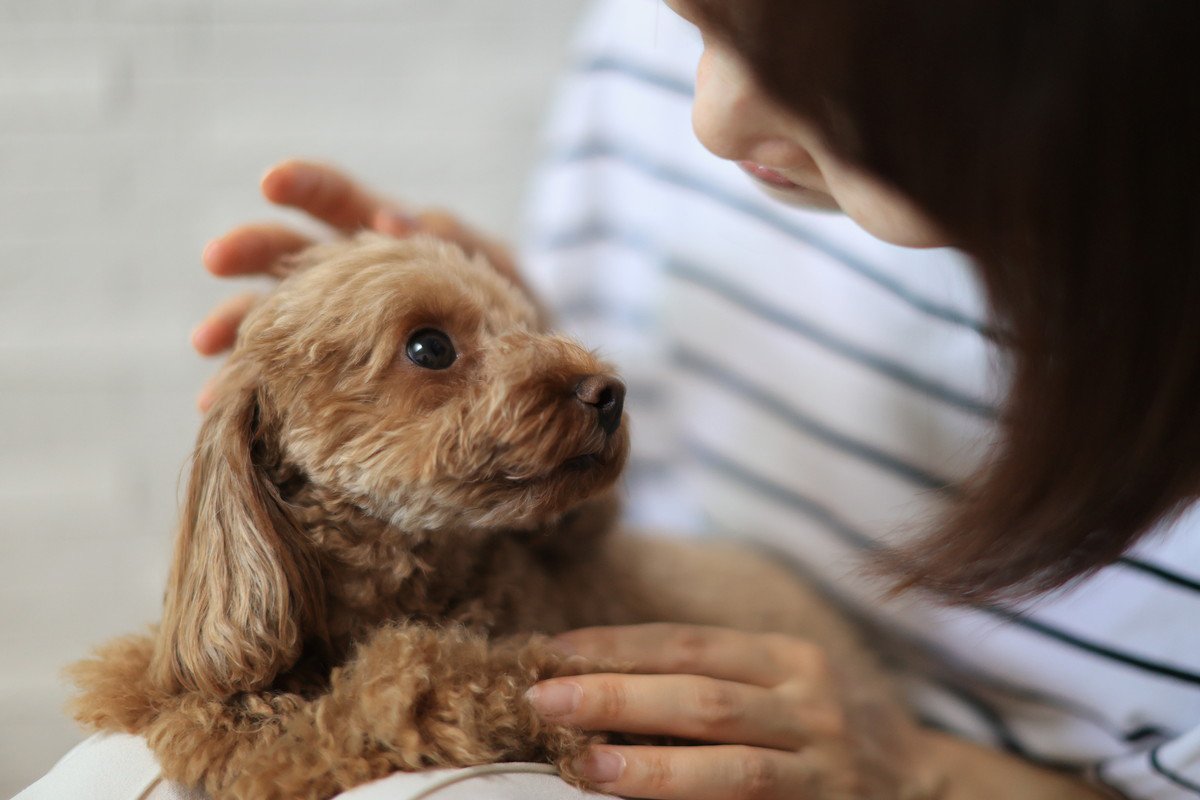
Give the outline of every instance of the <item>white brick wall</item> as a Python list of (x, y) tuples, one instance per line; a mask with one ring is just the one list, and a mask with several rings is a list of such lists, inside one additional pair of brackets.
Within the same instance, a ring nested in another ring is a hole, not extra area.
[(256, 181), (264, 168), (285, 155), (311, 155), (339, 163), (400, 197), (452, 207), (486, 227), (512, 235), (523, 178), (533, 158), (536, 127), (580, 0), (0, 0), (0, 649), (0, 797), (7, 797), (36, 777), (81, 736), (59, 710), (66, 694), (57, 671), (99, 641), (154, 619), (164, 579), (181, 470), (197, 425), (192, 397), (212, 366), (190, 352), (188, 331), (210, 305), (233, 289), (204, 275), (197, 260), (205, 240), (240, 221), (281, 216), (257, 198)]

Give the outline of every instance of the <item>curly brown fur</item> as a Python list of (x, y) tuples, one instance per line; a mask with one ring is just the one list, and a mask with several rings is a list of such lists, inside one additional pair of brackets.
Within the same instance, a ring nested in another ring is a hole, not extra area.
[[(568, 339), (540, 330), (535, 307), (508, 281), (452, 245), (426, 238), (401, 241), (364, 234), (353, 240), (311, 248), (292, 263), (293, 274), (247, 318), (223, 376), (222, 389), (199, 434), (160, 626), (149, 634), (117, 640), (74, 668), (76, 717), (88, 727), (143, 734), (167, 777), (204, 788), (216, 798), (323, 798), (394, 771), (528, 759), (557, 763), (568, 778), (587, 737), (538, 720), (521, 697), (534, 681), (564, 672), (560, 657), (538, 637), (582, 626), (660, 620), (733, 625), (811, 635), (844, 660), (865, 707), (881, 707), (882, 683), (842, 622), (789, 578), (756, 558), (614, 536), (613, 486), (628, 450), (628, 426), (619, 418), (621, 387), (607, 366)], [(444, 369), (423, 368), (407, 354), (410, 338), (428, 328), (448, 334), (458, 358)]]
[(578, 730), (544, 723), (521, 698), (537, 679), (574, 672), (541, 637), (514, 637), (492, 640), (461, 627), (439, 628), (392, 624), (380, 628), (355, 649), (345, 665), (333, 670), (323, 691), (312, 697), (288, 691), (244, 693), (222, 700), (191, 692), (169, 694), (157, 691), (145, 676), (153, 637), (129, 637), (73, 668), (74, 679), (90, 687), (93, 699), (108, 698), (109, 705), (92, 704), (81, 721), (94, 728), (125, 730), (143, 735), (158, 757), (165, 774), (186, 784), (202, 786), (214, 796), (269, 799), (325, 797), (396, 771), (514, 761), (562, 761), (570, 778), (572, 763), (590, 740)]

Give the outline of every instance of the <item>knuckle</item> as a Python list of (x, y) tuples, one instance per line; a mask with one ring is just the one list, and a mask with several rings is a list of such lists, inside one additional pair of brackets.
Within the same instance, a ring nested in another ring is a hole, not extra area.
[(665, 645), (665, 649), (669, 656), (669, 665), (671, 669), (679, 673), (689, 674), (697, 672), (699, 668), (705, 661), (709, 648), (708, 639), (701, 630), (690, 628), (682, 628), (671, 633)]
[(703, 731), (712, 732), (722, 731), (743, 718), (744, 708), (740, 697), (731, 686), (717, 681), (703, 681), (698, 684), (695, 699), (695, 714), (697, 723)]
[(789, 639), (786, 645), (789, 661), (795, 665), (807, 675), (813, 677), (823, 677), (832, 673), (832, 666), (828, 655), (823, 647), (805, 640)]
[(675, 775), (673, 766), (670, 759), (657, 754), (646, 758), (642, 766), (642, 781), (643, 787), (647, 792), (647, 796), (667, 796), (675, 785)]
[(835, 674), (835, 669), (832, 661), (827, 651), (822, 648), (815, 648), (809, 658), (810, 669), (814, 675), (823, 678), (829, 678)]
[(820, 709), (809, 712), (809, 721), (807, 726), (813, 737), (833, 740), (844, 739), (849, 733), (849, 724), (845, 709), (836, 703), (824, 704)]
[(596, 698), (594, 706), (596, 717), (605, 720), (615, 720), (622, 717), (628, 704), (628, 697), (623, 687), (617, 683), (606, 681), (600, 684), (596, 692)]
[(871, 782), (861, 771), (855, 770), (847, 770), (845, 775), (842, 778), (842, 791), (845, 796), (851, 798), (867, 798), (875, 796)]
[(775, 797), (779, 779), (777, 764), (762, 751), (748, 749), (739, 760), (738, 772), (733, 795), (738, 800), (764, 800)]
[(458, 238), (461, 233), (461, 225), (457, 217), (443, 209), (434, 207), (426, 209), (419, 213), (417, 217), (420, 224), (427, 231), (435, 235), (447, 238)]

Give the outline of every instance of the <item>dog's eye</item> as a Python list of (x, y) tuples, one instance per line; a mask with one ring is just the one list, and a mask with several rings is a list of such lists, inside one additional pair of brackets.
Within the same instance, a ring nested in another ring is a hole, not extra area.
[(410, 338), (407, 344), (406, 350), (408, 358), (416, 365), (423, 368), (435, 370), (441, 370), (446, 369), (454, 363), (457, 357), (453, 344), (448, 335), (441, 331), (434, 329), (423, 329), (414, 333)]

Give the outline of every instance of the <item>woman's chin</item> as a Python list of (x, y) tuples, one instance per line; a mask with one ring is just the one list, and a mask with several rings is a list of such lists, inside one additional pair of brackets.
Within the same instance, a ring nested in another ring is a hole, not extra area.
[(815, 211), (836, 212), (841, 212), (841, 208), (833, 197), (827, 193), (801, 187), (782, 188), (756, 179), (754, 183), (770, 198), (782, 204), (792, 207)]

